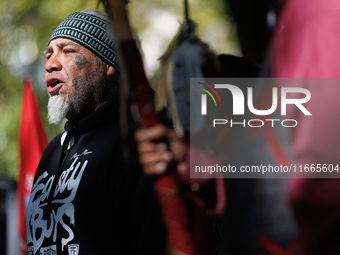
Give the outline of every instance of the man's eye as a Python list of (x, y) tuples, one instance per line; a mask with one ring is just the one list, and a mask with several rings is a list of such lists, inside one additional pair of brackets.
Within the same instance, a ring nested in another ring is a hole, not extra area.
[(75, 50), (69, 49), (65, 49), (64, 52), (66, 54), (72, 53), (76, 51)]
[(51, 54), (47, 54), (46, 56), (47, 60), (51, 57)]

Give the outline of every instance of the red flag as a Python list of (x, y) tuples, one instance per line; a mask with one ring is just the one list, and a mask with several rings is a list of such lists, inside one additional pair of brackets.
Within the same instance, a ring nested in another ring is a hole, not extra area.
[(22, 253), (26, 252), (26, 236), (25, 217), (27, 206), (31, 192), (35, 172), (43, 152), (47, 145), (48, 144), (41, 117), (36, 97), (35, 97), (32, 84), (30, 79), (26, 77), (23, 96), (21, 116), (21, 121), (19, 133), (20, 163), (20, 167), (18, 187), (18, 204), (19, 214), (18, 212), (19, 233), (22, 242), (21, 247)]

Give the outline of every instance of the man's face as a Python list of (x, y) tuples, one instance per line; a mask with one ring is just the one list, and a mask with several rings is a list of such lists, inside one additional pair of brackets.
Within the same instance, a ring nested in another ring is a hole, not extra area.
[(70, 107), (66, 116), (69, 119), (77, 121), (95, 110), (103, 100), (104, 92), (107, 82), (107, 77), (105, 63), (95, 63), (95, 57), (92, 52), (72, 40), (62, 38), (58, 38), (52, 41), (51, 41), (45, 52), (46, 53), (47, 61), (45, 65), (45, 81), (49, 95), (61, 97)]

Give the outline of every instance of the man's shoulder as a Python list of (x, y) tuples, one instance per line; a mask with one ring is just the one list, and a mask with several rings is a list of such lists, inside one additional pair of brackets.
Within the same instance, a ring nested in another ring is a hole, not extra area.
[(62, 146), (61, 145), (61, 141), (62, 137), (65, 132), (63, 132), (57, 135), (51, 140), (46, 148), (46, 150), (50, 147)]
[(53, 152), (54, 154), (59, 147), (61, 150), (61, 138), (64, 133), (64, 131), (53, 138), (48, 144), (43, 153), (41, 160), (45, 158), (45, 157)]

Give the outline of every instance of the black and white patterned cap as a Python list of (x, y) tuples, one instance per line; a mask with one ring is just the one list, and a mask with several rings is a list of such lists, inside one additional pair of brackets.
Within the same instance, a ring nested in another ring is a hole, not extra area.
[(64, 38), (72, 40), (86, 48), (92, 52), (101, 59), (108, 64), (113, 67), (118, 71), (118, 67), (117, 56), (115, 50), (117, 43), (112, 37), (111, 28), (110, 24), (104, 20), (96, 16), (90, 14), (77, 12), (70, 15), (63, 20), (54, 31), (51, 36), (49, 43), (53, 40), (57, 38)]

